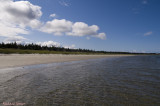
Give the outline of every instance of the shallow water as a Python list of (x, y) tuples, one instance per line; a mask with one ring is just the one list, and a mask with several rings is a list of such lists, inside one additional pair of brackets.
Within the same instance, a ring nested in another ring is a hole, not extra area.
[(88, 106), (88, 105), (95, 106), (118, 105), (132, 105), (156, 106), (160, 104), (160, 56), (129, 56), (127, 57), (112, 57), (101, 59), (94, 59), (85, 61), (81, 61), (58, 63), (48, 64), (36, 65), (14, 68), (4, 69), (0, 69), (0, 102), (2, 106), (3, 106), (3, 103), (25, 103), (25, 106), (54, 106), (58, 105), (79, 106), (83, 105)]

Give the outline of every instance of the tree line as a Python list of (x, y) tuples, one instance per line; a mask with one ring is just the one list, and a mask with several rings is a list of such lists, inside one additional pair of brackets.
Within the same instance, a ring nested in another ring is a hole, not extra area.
[(39, 44), (32, 44), (34, 43), (28, 44), (17, 44), (16, 42), (10, 43), (2, 43), (4, 42), (0, 43), (0, 48), (4, 48), (2, 49), (9, 48), (17, 49), (30, 50), (41, 50), (56, 51), (61, 51), (76, 52), (96, 52), (94, 50), (84, 49), (79, 49), (81, 48), (77, 49), (74, 49), (61, 47), (51, 46), (52, 47), (37, 45)]
[(91, 53), (95, 53), (110, 54), (146, 54), (144, 53), (138, 53), (124, 52), (119, 52), (105, 51), (98, 51), (86, 49), (80, 49), (82, 48), (76, 49), (66, 48), (62, 47), (50, 46), (52, 47), (37, 45), (39, 44), (32, 44), (34, 43), (28, 44), (17, 44), (16, 42), (10, 43), (2, 43), (4, 42), (0, 43), (0, 48), (4, 49), (9, 48), (15, 49), (30, 50), (43, 50), (54, 51), (58, 51), (73, 52), (82, 52)]

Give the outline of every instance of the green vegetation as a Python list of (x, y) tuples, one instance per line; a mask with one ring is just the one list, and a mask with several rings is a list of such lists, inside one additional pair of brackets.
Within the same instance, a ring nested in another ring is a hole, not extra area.
[(154, 53), (138, 53), (122, 52), (113, 52), (101, 51), (97, 51), (86, 49), (71, 49), (62, 47), (58, 47), (52, 46), (53, 47), (42, 46), (35, 44), (31, 43), (33, 44), (21, 45), (23, 44), (17, 44), (16, 42), (14, 43), (10, 43), (4, 44), (6, 43), (0, 43), (0, 53), (9, 54), (15, 53), (22, 54), (142, 54), (140, 55), (145, 54), (156, 54)]
[(103, 53), (95, 53), (81, 52), (72, 52), (60, 51), (56, 51), (42, 50), (33, 50), (25, 49), (27, 50), (18, 49), (14, 49), (6, 48), (4, 49), (0, 48), (0, 53), (9, 54), (15, 53), (20, 54), (105, 54)]

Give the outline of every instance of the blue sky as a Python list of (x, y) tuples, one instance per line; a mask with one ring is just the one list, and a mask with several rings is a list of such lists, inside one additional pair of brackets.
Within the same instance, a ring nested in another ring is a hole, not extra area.
[[(98, 50), (113, 51), (119, 51), (142, 52), (160, 52), (160, 14), (160, 0), (33, 0), (23, 1), (19, 2), (19, 0), (14, 1), (12, 0), (0, 0), (0, 12), (4, 11), (3, 12), (0, 19), (1, 24), (0, 25), (0, 41), (7, 42), (11, 42), (15, 41), (20, 42), (32, 42), (37, 43), (43, 45), (52, 45), (68, 47), (73, 48), (82, 48)], [(1, 5), (5, 5), (2, 8)]]

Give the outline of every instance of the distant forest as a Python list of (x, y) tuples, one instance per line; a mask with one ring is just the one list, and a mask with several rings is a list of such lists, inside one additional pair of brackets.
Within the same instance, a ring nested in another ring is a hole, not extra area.
[(35, 44), (31, 43), (33, 44), (17, 44), (16, 42), (12, 43), (2, 43), (4, 42), (0, 43), (0, 48), (5, 49), (10, 48), (14, 49), (27, 50), (40, 50), (55, 51), (70, 52), (79, 52), (92, 53), (96, 53), (111, 54), (156, 54), (154, 53), (139, 53), (125, 52), (121, 52), (105, 51), (98, 51), (86, 49), (80, 49), (82, 48), (77, 49), (73, 49), (61, 47), (57, 47), (53, 46), (52, 47), (42, 46)]

